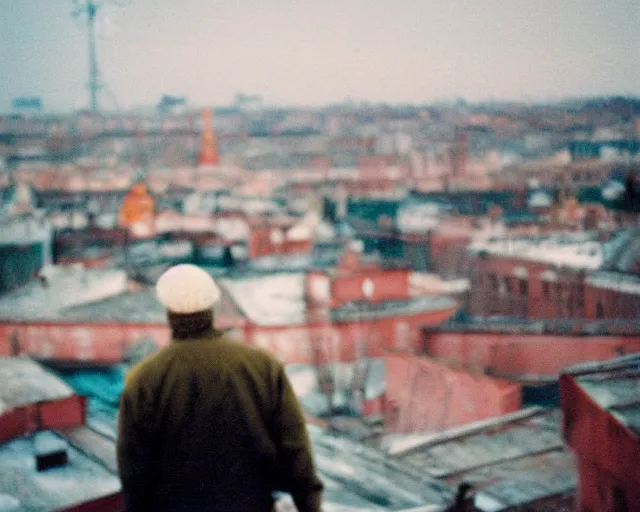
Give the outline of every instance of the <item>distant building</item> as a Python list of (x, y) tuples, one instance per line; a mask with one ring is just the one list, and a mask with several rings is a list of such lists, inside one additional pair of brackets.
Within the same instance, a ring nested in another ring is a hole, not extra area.
[(617, 318), (636, 319), (640, 317), (640, 232), (634, 229), (626, 232), (621, 235), (622, 242), (614, 253), (599, 270), (590, 274), (586, 279), (585, 286), (585, 309), (586, 317), (592, 319), (610, 319)]
[(507, 236), (493, 240), (478, 241), (470, 245), (469, 252), (471, 260), (468, 267), (472, 273), (472, 280), (469, 310), (471, 315), (483, 317), (510, 317), (534, 319), (553, 318), (586, 318), (585, 303), (585, 277), (588, 272), (599, 269), (604, 260), (603, 248), (596, 239), (588, 235), (558, 235), (545, 237), (512, 239)]

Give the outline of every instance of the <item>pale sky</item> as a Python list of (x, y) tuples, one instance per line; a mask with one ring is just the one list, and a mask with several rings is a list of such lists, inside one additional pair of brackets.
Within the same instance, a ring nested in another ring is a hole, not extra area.
[[(472, 101), (491, 99), (533, 100), (605, 94), (640, 95), (640, 0), (342, 0), (126, 0), (127, 7), (112, 10), (100, 24), (97, 42), (101, 74), (122, 107), (156, 103), (163, 93), (185, 95), (193, 105), (229, 105), (237, 92), (263, 95), (267, 104), (316, 105), (346, 100), (420, 103), (463, 97)], [(47, 110), (67, 110), (87, 104), (87, 50), (85, 30), (71, 18), (72, 0), (0, 0), (0, 112), (10, 111), (12, 98), (21, 95), (41, 96)]]

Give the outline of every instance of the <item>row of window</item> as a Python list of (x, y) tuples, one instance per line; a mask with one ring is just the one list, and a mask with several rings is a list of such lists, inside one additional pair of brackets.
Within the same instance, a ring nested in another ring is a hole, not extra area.
[[(486, 278), (492, 291), (499, 295), (519, 295), (523, 297), (528, 296), (529, 290), (529, 282), (527, 278), (521, 278), (514, 276), (504, 276), (493, 273), (487, 273)], [(543, 298), (553, 298), (559, 300), (575, 302), (578, 307), (583, 307), (585, 290), (583, 284), (571, 285), (566, 285), (560, 282), (542, 281), (541, 289)]]

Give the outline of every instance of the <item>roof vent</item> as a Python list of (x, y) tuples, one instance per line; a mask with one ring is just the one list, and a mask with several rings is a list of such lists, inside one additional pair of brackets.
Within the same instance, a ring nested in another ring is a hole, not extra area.
[(36, 460), (36, 467), (39, 472), (66, 465), (68, 462), (68, 447), (65, 441), (51, 432), (43, 432), (36, 434), (34, 441)]

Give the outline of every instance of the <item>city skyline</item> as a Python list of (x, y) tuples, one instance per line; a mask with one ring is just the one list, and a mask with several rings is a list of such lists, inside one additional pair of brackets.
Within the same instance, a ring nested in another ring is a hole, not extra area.
[[(610, 95), (640, 96), (640, 69), (629, 64), (629, 55), (640, 46), (640, 6), (629, 0), (609, 4), (601, 0), (526, 3), (518, 0), (505, 5), (497, 0), (443, 4), (432, 1), (377, 2), (374, 6), (360, 0), (344, 5), (334, 0), (316, 4), (279, 0), (266, 5), (250, 0), (237, 5), (229, 1), (213, 4), (193, 0), (180, 3), (130, 0), (125, 7), (109, 9), (99, 22), (97, 44), (102, 77), (122, 108), (155, 104), (162, 94), (185, 95), (192, 105), (230, 104), (237, 92), (260, 94), (268, 104), (317, 106), (351, 99), (379, 103), (425, 103), (460, 97), (472, 102), (492, 100), (553, 101), (564, 98)], [(71, 17), (72, 1), (0, 3), (0, 16), (6, 22), (0, 40), (4, 49), (0, 62), (6, 78), (0, 85), (0, 112), (10, 112), (13, 97), (41, 96), (46, 111), (67, 111), (88, 105), (86, 30)], [(113, 108), (113, 102), (103, 95), (100, 102), (107, 108)]]

